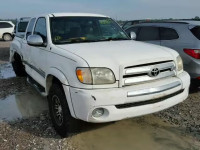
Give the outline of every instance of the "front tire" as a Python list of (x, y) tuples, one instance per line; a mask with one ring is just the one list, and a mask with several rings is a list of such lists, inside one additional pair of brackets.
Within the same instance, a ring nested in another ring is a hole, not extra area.
[(12, 41), (13, 38), (12, 38), (11, 34), (6, 33), (6, 34), (3, 35), (3, 40), (6, 41)]
[(77, 124), (77, 121), (71, 116), (69, 108), (67, 102), (65, 94), (61, 83), (57, 81), (51, 86), (48, 97), (49, 109), (51, 119), (54, 127), (57, 133), (62, 137), (66, 137), (70, 135), (74, 130), (77, 130), (77, 128), (75, 128)]
[(21, 57), (17, 54), (15, 54), (14, 59), (13, 63), (12, 61), (12, 66), (14, 71), (16, 75), (16, 76), (21, 77), (25, 77), (27, 75), (25, 70), (25, 66), (23, 64), (21, 60)]

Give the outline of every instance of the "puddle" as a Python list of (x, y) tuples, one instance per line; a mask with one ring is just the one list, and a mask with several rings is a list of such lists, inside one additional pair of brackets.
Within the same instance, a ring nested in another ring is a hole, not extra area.
[(25, 118), (34, 117), (39, 115), (43, 112), (47, 110), (48, 110), (48, 104), (46, 98), (40, 96), (34, 89), (28, 92), (15, 95), (8, 96), (8, 97), (4, 99), (0, 99), (0, 122), (5, 121), (14, 121), (18, 119)]
[(195, 141), (192, 137), (188, 137), (184, 135), (184, 129), (180, 129), (163, 122), (159, 119), (151, 115), (145, 117), (126, 120), (107, 125), (96, 125), (94, 124), (90, 126), (102, 126), (85, 132), (83, 132), (71, 138), (75, 145), (80, 145), (80, 150), (191, 150), (195, 150), (200, 149), (199, 143)]
[(11, 64), (9, 63), (4, 64), (0, 65), (0, 79), (7, 79), (12, 77), (16, 77), (16, 76), (14, 72)]

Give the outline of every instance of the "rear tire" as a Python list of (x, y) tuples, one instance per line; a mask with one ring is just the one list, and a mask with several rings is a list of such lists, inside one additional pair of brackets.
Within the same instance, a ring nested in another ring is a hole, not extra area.
[(77, 124), (78, 124), (77, 120), (72, 117), (70, 113), (70, 112), (66, 98), (62, 85), (60, 82), (56, 81), (56, 83), (55, 81), (50, 89), (48, 97), (49, 111), (52, 122), (54, 127), (56, 131), (61, 137), (65, 137), (69, 136), (73, 132), (77, 132)]
[(3, 35), (3, 40), (6, 41), (12, 41), (13, 38), (12, 38), (11, 34), (6, 33), (6, 34)]
[(25, 77), (27, 75), (25, 70), (25, 66), (22, 64), (21, 57), (17, 54), (15, 54), (14, 59), (13, 63), (12, 61), (12, 66), (14, 71), (16, 75), (16, 76), (21, 77)]

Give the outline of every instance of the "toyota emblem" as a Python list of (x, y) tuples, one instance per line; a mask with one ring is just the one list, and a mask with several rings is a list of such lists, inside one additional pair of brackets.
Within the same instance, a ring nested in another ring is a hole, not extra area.
[(159, 75), (160, 71), (158, 68), (153, 68), (150, 73), (151, 78), (152, 77), (155, 77)]

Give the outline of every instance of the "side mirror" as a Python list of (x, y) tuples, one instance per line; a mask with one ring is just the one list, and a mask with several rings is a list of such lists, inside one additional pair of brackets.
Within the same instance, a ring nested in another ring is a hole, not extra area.
[(44, 42), (41, 36), (39, 35), (30, 35), (29, 37), (28, 35), (27, 42), (28, 44), (32, 46), (44, 46)]
[(136, 40), (137, 35), (136, 34), (135, 32), (130, 32), (130, 36), (132, 40)]

